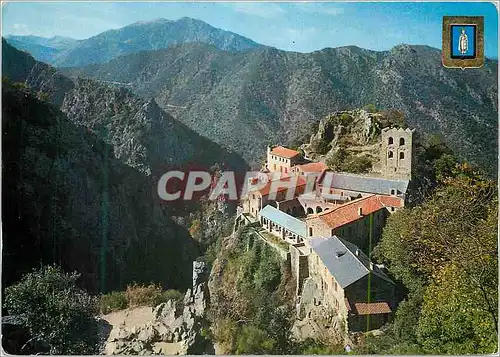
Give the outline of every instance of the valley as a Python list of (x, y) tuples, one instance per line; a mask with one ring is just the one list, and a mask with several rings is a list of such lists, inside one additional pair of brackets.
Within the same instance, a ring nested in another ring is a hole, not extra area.
[[(278, 49), (190, 17), (141, 21), (84, 39), (11, 35), (2, 39), (2, 146), (3, 264), (2, 289), (7, 313), (23, 321), (11, 324), (37, 339), (2, 339), (11, 353), (92, 354), (426, 354), (491, 353), (497, 349), (497, 252), (498, 60), (487, 59), (483, 68), (464, 71), (441, 66), (441, 50), (425, 45), (399, 44), (384, 52), (346, 46), (301, 53)], [(235, 200), (201, 194), (196, 199), (167, 201), (158, 196), (158, 181), (167, 171), (208, 171), (212, 189), (223, 172), (234, 172), (240, 186), (250, 168), (267, 181), (249, 180), (250, 189)]]

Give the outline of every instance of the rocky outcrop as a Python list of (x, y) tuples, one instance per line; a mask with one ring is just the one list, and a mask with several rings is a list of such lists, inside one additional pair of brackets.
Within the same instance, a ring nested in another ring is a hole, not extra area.
[(193, 286), (186, 293), (182, 302), (177, 302), (173, 300), (161, 304), (152, 309), (152, 319), (144, 324), (128, 326), (124, 324), (112, 330), (105, 348), (105, 353), (114, 355), (133, 354), (149, 355), (156, 354), (173, 354), (180, 355), (202, 353), (206, 350), (207, 342), (201, 333), (205, 323), (205, 314), (208, 301), (208, 292), (206, 284), (207, 270), (204, 263), (195, 261), (193, 265)]
[(298, 299), (296, 306), (297, 310), (297, 317), (292, 328), (292, 333), (297, 340), (305, 340), (310, 338), (336, 344), (341, 344), (348, 343), (347, 336), (345, 332), (345, 324), (339, 316), (331, 309), (322, 303), (324, 300), (322, 288), (320, 290), (311, 278), (307, 278), (304, 282), (302, 294)]
[(375, 113), (362, 109), (336, 112), (322, 119), (313, 130), (310, 140), (301, 146), (306, 156), (315, 161), (323, 161), (331, 168), (337, 171), (341, 171), (357, 173), (380, 172), (381, 129), (390, 126), (405, 126), (403, 113), (396, 111), (387, 111), (380, 113)]

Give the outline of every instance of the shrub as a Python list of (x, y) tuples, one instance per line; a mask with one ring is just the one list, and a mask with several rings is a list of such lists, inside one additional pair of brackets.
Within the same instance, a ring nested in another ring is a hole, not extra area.
[(326, 160), (326, 165), (331, 169), (335, 171), (339, 171), (341, 169), (342, 165), (347, 157), (347, 153), (346, 152), (343, 148), (339, 148), (337, 151)]
[(368, 157), (364, 156), (357, 157), (355, 156), (356, 157), (351, 157), (345, 161), (342, 165), (342, 171), (353, 173), (365, 173), (370, 171), (372, 167), (372, 163), (370, 159)]
[(238, 334), (236, 338), (236, 354), (271, 354), (276, 343), (274, 339), (270, 338), (266, 332), (252, 325), (248, 325), (242, 327)]
[(126, 296), (130, 307), (145, 306), (156, 306), (157, 301), (161, 300), (162, 291), (161, 287), (153, 284), (147, 285), (141, 285), (134, 283), (133, 285), (129, 285), (126, 290)]
[(128, 307), (128, 301), (125, 292), (113, 292), (108, 294), (102, 295), (99, 302), (99, 309), (102, 314), (107, 314), (114, 311), (122, 310)]
[(377, 113), (378, 111), (378, 110), (374, 104), (369, 104), (365, 105), (363, 109), (370, 113)]
[(313, 147), (315, 152), (322, 155), (327, 153), (331, 148), (331, 145), (327, 141), (323, 139), (324, 140), (318, 140), (314, 142)]
[(26, 275), (16, 284), (6, 288), (4, 304), (8, 312), (21, 318), (35, 340), (44, 342), (50, 346), (50, 354), (98, 354), (98, 327), (96, 317), (98, 313), (97, 300), (75, 285), (80, 275), (75, 272), (70, 274), (63, 272), (61, 268), (54, 266), (47, 266)]
[(336, 355), (347, 354), (343, 346), (341, 345), (325, 345), (324, 343), (316, 341), (310, 338), (309, 338), (304, 341), (298, 343), (297, 349), (298, 354), (309, 355)]
[(200, 242), (202, 239), (202, 225), (200, 220), (198, 219), (194, 219), (189, 229), (189, 232), (193, 238), (194, 239), (198, 242)]
[(184, 295), (180, 291), (172, 289), (164, 291), (156, 298), (155, 305), (158, 305), (164, 302), (168, 302), (169, 300), (173, 300), (177, 303), (178, 307), (181, 307), (183, 301)]
[(346, 126), (352, 123), (353, 121), (353, 117), (350, 115), (346, 113), (342, 113), (339, 118), (339, 120), (342, 125), (346, 125)]
[(130, 307), (146, 306), (150, 306), (154, 307), (160, 304), (168, 301), (172, 299), (176, 301), (177, 303), (181, 303), (183, 299), (183, 294), (176, 290), (169, 290), (163, 291), (161, 287), (153, 284), (147, 285), (142, 285), (134, 284), (128, 286), (125, 293), (128, 303)]

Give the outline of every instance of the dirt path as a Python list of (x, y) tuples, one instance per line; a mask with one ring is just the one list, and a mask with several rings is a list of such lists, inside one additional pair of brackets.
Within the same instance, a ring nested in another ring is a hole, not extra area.
[(153, 320), (154, 316), (151, 307), (139, 307), (135, 308), (130, 308), (123, 310), (110, 313), (101, 317), (114, 327), (113, 328), (112, 332), (117, 329), (115, 327), (122, 326), (129, 327), (142, 325), (147, 323)]
[[(118, 332), (119, 327), (123, 327), (130, 329), (136, 326), (138, 327), (146, 324), (150, 322), (155, 318), (151, 307), (138, 307), (136, 308), (131, 308), (115, 312), (102, 316), (102, 319), (106, 321), (112, 328), (108, 337), (104, 352), (105, 355), (112, 355), (115, 348), (114, 343), (108, 341)], [(177, 355), (182, 348), (180, 343), (157, 342), (154, 346), (155, 353), (167, 355)]]

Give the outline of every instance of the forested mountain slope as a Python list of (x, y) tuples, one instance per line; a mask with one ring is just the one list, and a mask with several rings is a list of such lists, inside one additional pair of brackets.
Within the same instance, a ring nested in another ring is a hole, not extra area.
[(162, 203), (157, 193), (158, 177), (173, 167), (209, 168), (214, 165), (237, 170), (246, 170), (246, 165), (242, 158), (194, 132), (161, 110), (154, 101), (136, 97), (129, 90), (113, 88), (88, 80), (72, 81), (50, 67), (13, 48), (4, 42), (2, 68), (4, 77), (2, 118), (3, 206), (8, 207), (2, 216), (3, 232), (4, 285), (17, 280), (22, 272), (41, 264), (57, 263), (65, 269), (85, 272), (84, 285), (93, 291), (122, 288), (132, 282), (159, 282), (170, 288), (190, 286), (191, 261), (200, 254), (198, 245), (187, 230), (174, 222), (170, 216), (198, 209), (195, 203), (174, 205)]
[(399, 45), (390, 51), (378, 52), (354, 47), (330, 48), (306, 54), (282, 51), (272, 48), (265, 48), (242, 52), (227, 52), (205, 44), (194, 43), (175, 46), (165, 50), (142, 52), (114, 59), (107, 63), (65, 70), (69, 75), (90, 77), (130, 88), (140, 95), (155, 98), (160, 106), (193, 129), (221, 144), (236, 150), (248, 160), (255, 163), (261, 159), (267, 142), (287, 143), (307, 132), (310, 124), (333, 112), (374, 104), (379, 109), (398, 109), (405, 113), (407, 124), (423, 135), (439, 133), (445, 137), (449, 146), (467, 160), (480, 165), (491, 173), (497, 170), (492, 165), (497, 155), (497, 61), (487, 60), (483, 68), (464, 70), (443, 68), (440, 51), (427, 46)]
[(99, 135), (73, 123), (55, 107), (34, 97), (27, 89), (4, 82), (2, 98), (2, 143), (3, 267), (3, 284), (7, 285), (19, 278), (20, 274), (43, 264), (58, 264), (66, 270), (83, 272), (83, 284), (92, 291), (118, 289), (133, 281), (157, 281), (171, 287), (189, 286), (191, 261), (199, 254), (197, 246), (186, 230), (170, 220), (166, 207), (155, 196), (154, 183), (137, 170), (112, 157), (113, 147), (105, 143)]

